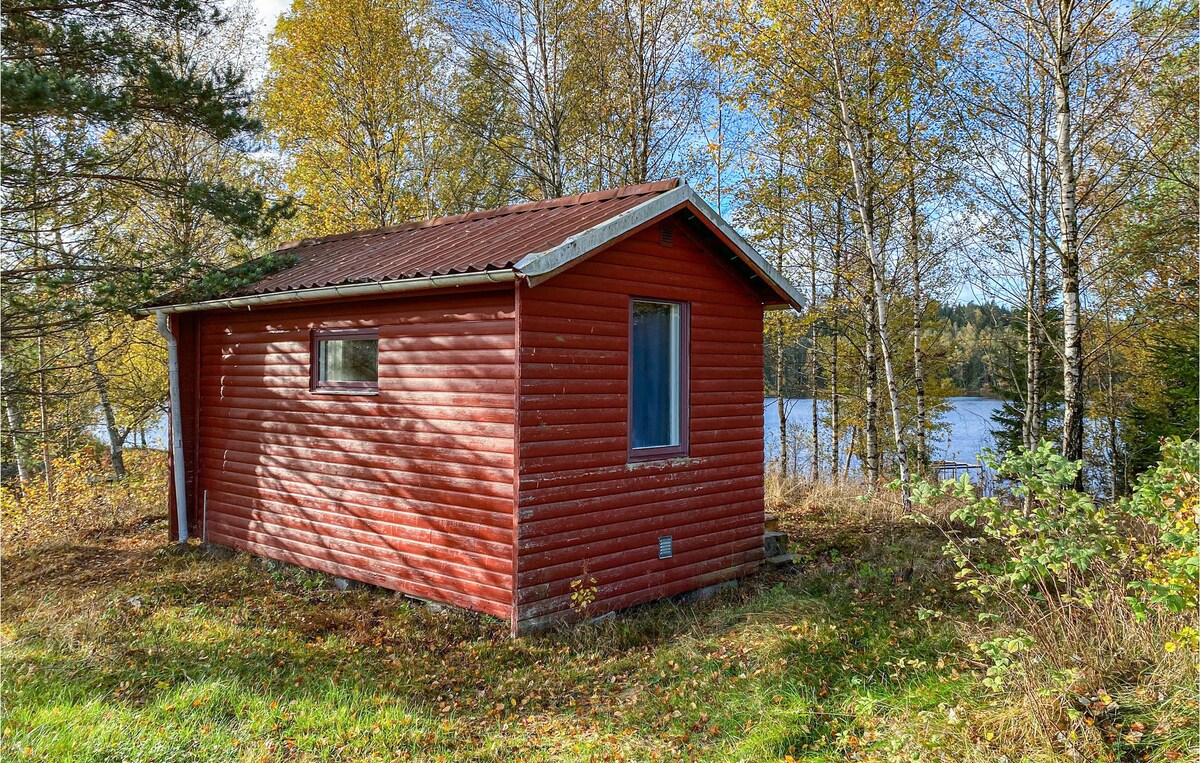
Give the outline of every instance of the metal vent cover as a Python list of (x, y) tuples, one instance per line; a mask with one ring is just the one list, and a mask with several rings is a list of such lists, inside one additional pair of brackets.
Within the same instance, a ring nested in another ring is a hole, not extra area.
[(672, 536), (667, 535), (658, 537), (658, 558), (661, 559), (671, 558), (673, 554), (673, 545)]
[(671, 225), (666, 223), (664, 223), (659, 226), (660, 240), (660, 245), (664, 247), (669, 247), (673, 246), (673, 229)]

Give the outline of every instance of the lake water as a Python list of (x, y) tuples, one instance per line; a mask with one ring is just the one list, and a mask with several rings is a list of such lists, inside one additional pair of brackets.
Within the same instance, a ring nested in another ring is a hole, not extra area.
[[(991, 431), (993, 424), (991, 417), (1004, 404), (1000, 400), (977, 397), (954, 397), (946, 400), (946, 406), (938, 415), (929, 437), (932, 459), (975, 463), (978, 455), (983, 449), (994, 445)], [(789, 436), (792, 442), (796, 442), (806, 459), (812, 420), (811, 399), (788, 399), (787, 403)], [(772, 460), (778, 458), (780, 450), (780, 430), (776, 398), (766, 398), (764, 405), (764, 430), (766, 458)], [(880, 410), (880, 440), (891, 439), (890, 414), (882, 404)], [(818, 401), (819, 416), (823, 419), (820, 437), (828, 438), (829, 434), (825, 420), (828, 414), (827, 401)], [(823, 444), (822, 449), (828, 451), (828, 444)], [(846, 451), (843, 446), (843, 458)]]
[[(947, 399), (947, 406), (940, 414), (930, 437), (933, 459), (974, 463), (982, 449), (993, 445), (991, 433), (993, 413), (1001, 407), (1001, 401), (977, 397), (955, 397)], [(810, 399), (788, 399), (789, 432), (798, 446), (792, 450), (807, 460), (808, 435), (811, 430), (812, 411)], [(767, 398), (764, 403), (764, 435), (767, 460), (773, 460), (779, 456), (779, 423), (775, 398)], [(165, 415), (146, 428), (146, 444), (151, 447), (167, 448), (167, 428)], [(890, 438), (890, 419), (881, 405), (880, 439)], [(820, 416), (824, 417), (828, 414), (826, 401), (819, 401)], [(101, 427), (95, 427), (95, 435), (103, 441), (106, 435)], [(140, 437), (131, 436), (128, 445), (140, 444)], [(827, 427), (822, 426), (821, 438), (828, 438)], [(825, 443), (822, 447), (828, 453), (828, 447)]]

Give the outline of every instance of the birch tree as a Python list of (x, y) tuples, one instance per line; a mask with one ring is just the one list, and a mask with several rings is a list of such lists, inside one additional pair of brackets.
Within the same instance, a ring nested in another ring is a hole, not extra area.
[[(1084, 425), (1086, 410), (1085, 368), (1090, 359), (1103, 357), (1104, 347), (1085, 348), (1084, 297), (1093, 274), (1106, 268), (1099, 253), (1090, 249), (1095, 232), (1129, 200), (1129, 191), (1139, 171), (1126, 158), (1140, 140), (1131, 129), (1139, 72), (1154, 68), (1175, 28), (1161, 28), (1157, 34), (1139, 37), (1135, 31), (1140, 19), (1154, 12), (1154, 4), (1128, 6), (1109, 0), (1025, 0), (981, 4), (972, 11), (972, 20), (985, 36), (995, 61), (1018, 62), (1014, 70), (1026, 72), (1031, 108), (1040, 110), (1022, 114), (1003, 104), (1012, 95), (997, 88), (986, 88), (987, 108), (998, 114), (1009, 113), (1013, 129), (1025, 124), (1029, 160), (1017, 168), (1031, 192), (1027, 203), (1031, 242), (1025, 300), (1031, 312), (1042, 299), (1035, 284), (1042, 265), (1035, 254), (1045, 242), (1057, 255), (1062, 337), (1056, 348), (1061, 361), (1064, 407), (1061, 453), (1075, 461), (1084, 458)], [(1042, 230), (1035, 188), (1046, 189), (1052, 186), (1056, 232), (1052, 237)], [(1035, 405), (1025, 424), (1026, 438), (1032, 438), (1038, 416)], [(1026, 382), (1036, 381), (1035, 363), (1029, 361)], [(1010, 209), (1021, 209), (1016, 198), (1003, 200)], [(1047, 161), (1050, 183), (1042, 173), (1041, 161)], [(1041, 124), (1053, 125), (1044, 138)], [(1027, 337), (1031, 361), (1036, 351)], [(1050, 102), (1041, 101), (1043, 91)]]
[(260, 110), (266, 127), (283, 152), (286, 184), (298, 195), (304, 236), (386, 226), (436, 215), (436, 152), (442, 125), (431, 99), (443, 83), (439, 62), (447, 54), (434, 35), (433, 7), (424, 0), (299, 0), (278, 22), (268, 50), (270, 69), (261, 89)]
[(701, 57), (693, 44), (697, 15), (692, 6), (667, 0), (605, 0), (596, 7), (600, 32), (597, 51), (593, 46), (592, 61), (598, 74), (596, 105), (603, 115), (601, 133), (605, 142), (608, 167), (601, 167), (599, 184), (604, 186), (647, 182), (677, 173), (686, 162), (687, 140), (696, 134), (700, 115), (701, 99), (704, 87)]
[(503, 143), (492, 143), (517, 168), (536, 197), (555, 197), (583, 188), (576, 159), (585, 136), (596, 123), (589, 90), (596, 77), (596, 67), (588, 63), (588, 44), (593, 38), (598, 15), (594, 0), (467, 0), (450, 23), (461, 41), (467, 64), (483, 72), (503, 90), (511, 109), (496, 115), (480, 113), (469, 118), (463, 126), (477, 136), (490, 133), (497, 118), (508, 121), (495, 133), (508, 136)]

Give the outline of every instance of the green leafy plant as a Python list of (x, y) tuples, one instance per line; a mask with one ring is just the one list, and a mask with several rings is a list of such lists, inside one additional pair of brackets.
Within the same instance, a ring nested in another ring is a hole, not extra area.
[(1130, 588), (1137, 593), (1131, 600), (1139, 616), (1146, 616), (1148, 607), (1159, 607), (1171, 612), (1195, 611), (1200, 593), (1200, 518), (1197, 511), (1200, 500), (1200, 478), (1197, 467), (1200, 460), (1200, 449), (1195, 439), (1168, 438), (1162, 442), (1162, 461), (1141, 475), (1131, 497), (1121, 500), (1120, 511), (1145, 522), (1153, 530), (1135, 541), (1134, 558), (1142, 576), (1130, 583)]
[(913, 491), (914, 502), (923, 505), (938, 496), (950, 496), (962, 502), (949, 516), (978, 533), (951, 539), (944, 550), (958, 565), (957, 582), (981, 601), (999, 590), (1028, 592), (1045, 603), (1089, 605), (1094, 598), (1094, 583), (1101, 569), (1128, 555), (1129, 547), (1110, 511), (1086, 493), (1071, 488), (1081, 464), (1056, 454), (1054, 444), (1046, 440), (1033, 450), (1020, 449), (1001, 458), (985, 452), (984, 464), (1012, 485), (1010, 495), (979, 496), (966, 474), (958, 480), (948, 480), (937, 486), (921, 483)]
[(994, 638), (978, 644), (971, 644), (972, 650), (981, 653), (989, 662), (983, 681), (984, 685), (996, 691), (1001, 690), (1006, 679), (1011, 673), (1020, 669), (1019, 654), (1032, 647), (1032, 641), (1028, 636), (1020, 635), (1015, 637), (1005, 636)]
[(949, 496), (962, 502), (950, 515), (978, 534), (951, 538), (944, 550), (958, 565), (957, 584), (983, 602), (989, 594), (1023, 591), (1046, 603), (1092, 606), (1099, 588), (1123, 581), (1129, 603), (1142, 619), (1153, 609), (1171, 614), (1195, 610), (1200, 592), (1200, 525), (1196, 511), (1200, 500), (1200, 447), (1195, 440), (1164, 439), (1159, 463), (1140, 477), (1131, 496), (1109, 505), (1098, 504), (1092, 496), (1072, 488), (1080, 464), (1062, 458), (1048, 440), (1031, 450), (1019, 449), (999, 459), (986, 453), (983, 462), (1012, 485), (1010, 495), (979, 496), (967, 477), (939, 484), (917, 483), (912, 491), (915, 504), (926, 505), (936, 497)]
[(955, 562), (957, 588), (968, 591), (980, 605), (978, 640), (972, 647), (984, 670), (982, 683), (998, 695), (1020, 692), (1043, 737), (1064, 748), (1115, 734), (1122, 717), (1107, 691), (1154, 665), (1166, 675), (1187, 676), (1190, 669), (1171, 652), (1196, 648), (1200, 638), (1188, 620), (1195, 615), (1200, 559), (1197, 555), (1198, 450), (1196, 441), (1164, 440), (1160, 463), (1140, 478), (1131, 497), (1105, 504), (1073, 486), (1081, 464), (1061, 457), (1051, 441), (998, 458), (986, 453), (983, 462), (999, 476), (1006, 489), (993, 496), (981, 496), (967, 478), (914, 486), (914, 503), (924, 507), (935, 501), (956, 504), (943, 528), (947, 541), (942, 551)]

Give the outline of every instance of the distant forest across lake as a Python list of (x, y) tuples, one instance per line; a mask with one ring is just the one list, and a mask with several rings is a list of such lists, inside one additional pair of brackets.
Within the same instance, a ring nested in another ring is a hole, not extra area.
[[(929, 365), (926, 383), (953, 396), (974, 396), (1007, 399), (1018, 392), (1012, 371), (1022, 363), (1021, 335), (1025, 329), (1012, 309), (992, 302), (939, 305), (930, 308), (935, 316), (924, 325), (929, 346), (924, 348)], [(806, 336), (798, 336), (784, 348), (783, 361), (785, 365), (783, 392), (786, 398), (805, 398), (813, 396), (814, 388), (808, 368), (809, 343)], [(778, 354), (767, 352), (765, 359), (764, 379), (766, 396), (778, 397), (777, 378)], [(827, 394), (830, 379), (818, 369), (816, 389), (817, 397), (824, 388)], [(862, 395), (862, 390), (841, 390), (845, 393)]]

